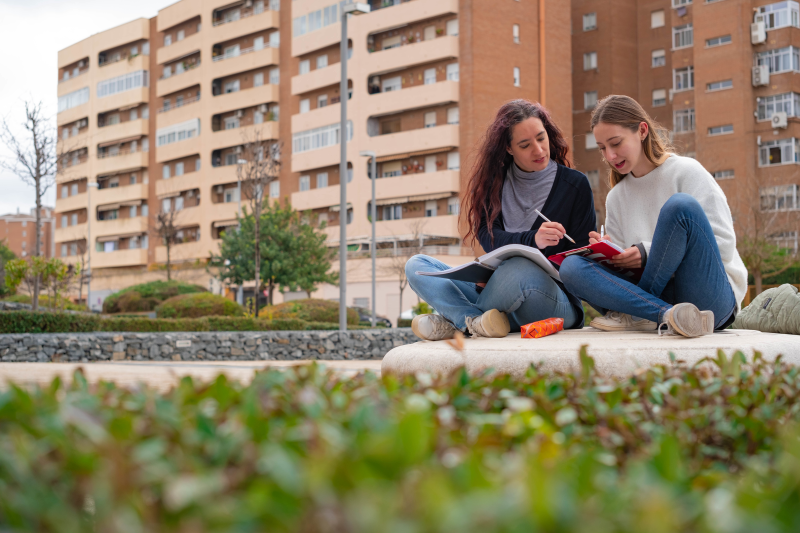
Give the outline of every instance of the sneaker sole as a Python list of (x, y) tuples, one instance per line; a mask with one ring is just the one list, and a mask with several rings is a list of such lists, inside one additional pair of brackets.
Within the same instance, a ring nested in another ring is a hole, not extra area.
[(493, 338), (505, 338), (510, 332), (510, 324), (507, 315), (495, 309), (493, 309), (486, 312), (482, 315), (480, 323), (486, 334)]
[[(420, 323), (423, 319), (426, 319), (428, 315), (416, 315), (412, 320), (411, 326), (412, 330), (415, 335), (422, 340), (429, 341), (433, 340), (425, 336), (419, 331)], [(443, 340), (448, 339), (453, 337), (453, 335), (449, 337), (444, 337), (441, 339), (435, 339), (438, 340)]]
[(590, 323), (589, 326), (602, 331), (656, 331), (657, 327), (655, 323), (645, 324), (638, 325), (633, 327), (615, 326), (609, 326), (599, 323), (597, 323), (597, 319), (593, 319)]
[(711, 334), (714, 326), (713, 312), (709, 311), (700, 311), (695, 305), (688, 303), (682, 303), (674, 306), (669, 317), (670, 324), (675, 331), (683, 336), (691, 338)]

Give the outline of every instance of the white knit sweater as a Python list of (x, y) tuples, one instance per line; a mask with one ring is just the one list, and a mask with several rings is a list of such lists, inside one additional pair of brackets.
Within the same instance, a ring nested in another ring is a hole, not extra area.
[(735, 296), (738, 310), (746, 292), (748, 277), (747, 270), (736, 249), (736, 240), (731, 213), (724, 193), (709, 172), (697, 160), (672, 154), (663, 164), (644, 176), (638, 177), (629, 174), (609, 192), (606, 202), (606, 232), (617, 245), (627, 248), (641, 242), (649, 254), (660, 210), (669, 198), (676, 193), (685, 193), (694, 197), (699, 203), (707, 216), (718, 245), (724, 267)]

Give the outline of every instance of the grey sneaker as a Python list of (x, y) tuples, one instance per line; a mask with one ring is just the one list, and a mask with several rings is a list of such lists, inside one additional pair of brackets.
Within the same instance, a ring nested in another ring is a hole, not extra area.
[(608, 311), (605, 316), (594, 318), (590, 323), (591, 327), (604, 331), (656, 331), (657, 325), (655, 322), (644, 319), (635, 318), (628, 314), (615, 311)]
[(433, 314), (416, 315), (412, 321), (411, 327), (414, 334), (422, 340), (434, 341), (452, 338), (457, 330), (450, 322), (441, 315)]
[(714, 315), (712, 311), (701, 311), (694, 305), (690, 303), (681, 303), (676, 305), (667, 311), (664, 317), (664, 322), (660, 324), (658, 330), (660, 336), (662, 333), (662, 327), (666, 326), (666, 335), (677, 334), (687, 337), (695, 337), (706, 335), (713, 334), (714, 330)]
[(502, 338), (506, 337), (510, 331), (510, 326), (508, 318), (506, 314), (495, 309), (492, 309), (477, 317), (466, 317), (467, 329), (473, 337)]

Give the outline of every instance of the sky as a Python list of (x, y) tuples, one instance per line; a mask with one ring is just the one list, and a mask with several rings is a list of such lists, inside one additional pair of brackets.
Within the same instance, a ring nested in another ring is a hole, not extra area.
[[(170, 5), (175, 0), (137, 0), (133, 2), (123, 2), (111, 0), (0, 0), (0, 19), (4, 20), (0, 35), (0, 49), (5, 51), (0, 57), (0, 119), (6, 119), (19, 135), (24, 133), (21, 126), (24, 118), (24, 101), (30, 100), (43, 102), (46, 113), (55, 128), (57, 105), (57, 52), (92, 35), (140, 17), (152, 18), (158, 10)], [(33, 187), (27, 185), (14, 175), (0, 168), (0, 215), (15, 212), (29, 212), (35, 205), (35, 195)], [(50, 190), (44, 199), (44, 205), (54, 206), (56, 191)], [(9, 153), (4, 146), (0, 146), (0, 157), (8, 159)]]

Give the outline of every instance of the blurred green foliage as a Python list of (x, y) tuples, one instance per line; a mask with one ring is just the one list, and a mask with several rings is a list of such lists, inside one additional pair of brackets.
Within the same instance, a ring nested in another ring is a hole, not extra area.
[(198, 293), (184, 294), (172, 297), (166, 300), (156, 308), (157, 316), (165, 318), (197, 318), (209, 316), (224, 316), (239, 317), (245, 314), (244, 308), (237, 303), (222, 296), (204, 292)]
[(203, 292), (207, 290), (201, 286), (179, 281), (173, 280), (169, 281), (155, 281), (131, 286), (110, 295), (103, 302), (103, 313), (137, 312), (152, 311), (162, 302), (176, 295)]

